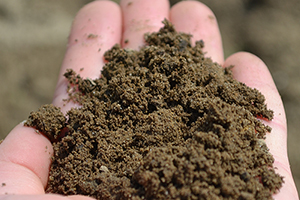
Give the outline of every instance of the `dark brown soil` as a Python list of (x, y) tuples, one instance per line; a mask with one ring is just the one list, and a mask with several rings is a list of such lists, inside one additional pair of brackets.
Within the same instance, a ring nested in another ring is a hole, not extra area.
[(272, 195), (282, 186), (283, 178), (274, 172), (272, 165), (274, 161), (263, 139), (270, 128), (263, 125), (257, 117), (271, 120), (274, 113), (266, 108), (264, 97), (260, 92), (234, 80), (229, 68), (223, 68), (205, 57), (201, 49), (204, 45), (202, 41), (197, 42), (195, 47), (191, 46), (190, 35), (176, 32), (170, 22), (164, 21), (165, 26), (159, 32), (144, 36), (148, 45), (140, 51), (122, 49), (117, 45), (104, 55), (108, 62), (102, 72), (102, 77), (96, 80), (84, 79), (70, 70), (65, 75), (71, 86), (70, 100), (80, 103), (83, 107), (71, 109), (65, 117), (54, 105), (44, 105), (36, 112), (32, 112), (25, 125), (34, 127), (42, 132), (53, 142), (54, 154), (47, 188), (47, 192), (65, 194), (84, 194), (100, 199), (272, 199)]

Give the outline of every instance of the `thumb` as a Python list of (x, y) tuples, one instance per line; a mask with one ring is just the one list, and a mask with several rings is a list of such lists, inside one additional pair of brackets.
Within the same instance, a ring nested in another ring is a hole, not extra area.
[(47, 194), (45, 195), (0, 195), (0, 200), (5, 198), (5, 200), (92, 200), (94, 199), (86, 196), (77, 195), (67, 196), (58, 195), (54, 194)]
[(14, 128), (0, 145), (0, 194), (44, 194), (44, 189), (48, 181), (49, 169), (51, 161), (50, 159), (53, 153), (53, 149), (51, 143), (46, 137), (32, 128), (23, 126), (23, 122)]

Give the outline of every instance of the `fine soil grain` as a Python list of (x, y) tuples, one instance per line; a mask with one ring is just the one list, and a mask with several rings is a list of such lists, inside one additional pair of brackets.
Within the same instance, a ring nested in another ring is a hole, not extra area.
[(46, 192), (69, 195), (76, 194), (88, 195), (101, 200), (112, 199), (235, 199), (243, 200), (258, 199), (272, 199), (272, 195), (279, 190), (283, 182), (283, 177), (275, 173), (273, 165), (274, 160), (264, 141), (266, 133), (271, 131), (270, 127), (264, 125), (260, 119), (272, 120), (273, 112), (267, 109), (264, 96), (257, 90), (248, 87), (233, 78), (230, 68), (224, 68), (205, 57), (202, 49), (204, 45), (203, 41), (196, 42), (195, 46), (191, 46), (190, 35), (177, 32), (171, 23), (165, 20), (164, 25), (158, 32), (145, 35), (146, 45), (138, 51), (123, 49), (116, 45), (105, 53), (106, 64), (103, 69), (101, 77), (94, 80), (82, 78), (70, 69), (64, 74), (69, 82), (69, 101), (78, 102), (82, 107), (70, 109), (65, 117), (58, 107), (51, 105), (44, 105), (37, 111), (31, 113), (25, 125), (34, 127), (47, 136), (53, 144), (54, 152)]

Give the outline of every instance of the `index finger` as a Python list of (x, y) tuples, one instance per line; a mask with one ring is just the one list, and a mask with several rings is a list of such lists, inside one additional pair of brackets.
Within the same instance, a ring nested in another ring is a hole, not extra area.
[(83, 78), (89, 78), (94, 79), (100, 77), (100, 71), (104, 65), (104, 61), (103, 56), (105, 52), (117, 43), (120, 43), (121, 39), (122, 26), (121, 11), (118, 5), (111, 1), (95, 1), (86, 5), (80, 10), (74, 20), (69, 38), (68, 45), (59, 76), (53, 101), (53, 105), (61, 107), (63, 112), (64, 112), (75, 106), (72, 102), (65, 106), (63, 100), (68, 97), (67, 90), (67, 81), (63, 75), (67, 69), (72, 69)]

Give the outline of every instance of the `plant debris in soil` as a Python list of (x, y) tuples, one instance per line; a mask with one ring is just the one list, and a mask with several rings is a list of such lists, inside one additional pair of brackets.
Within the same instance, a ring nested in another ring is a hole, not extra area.
[(275, 173), (273, 165), (274, 160), (264, 141), (266, 133), (271, 131), (270, 127), (264, 125), (257, 117), (272, 120), (273, 112), (267, 109), (264, 96), (257, 90), (250, 88), (234, 79), (230, 68), (223, 68), (205, 56), (202, 50), (204, 43), (200, 40), (192, 47), (190, 39), (191, 35), (177, 32), (171, 23), (164, 19), (164, 27), (157, 32), (145, 35), (146, 45), (138, 51), (122, 48), (117, 44), (103, 55), (107, 61), (102, 71), (102, 76), (94, 80), (82, 78), (70, 69), (64, 74), (69, 82), (69, 99), (80, 104), (81, 108), (72, 108), (65, 117), (58, 107), (51, 105), (44, 105), (37, 111), (31, 113), (25, 125), (34, 127), (47, 136), (53, 144), (54, 152), (46, 192), (68, 195), (78, 194), (87, 195), (101, 200), (112, 199), (235, 199), (243, 200), (258, 199), (272, 199), (272, 195), (279, 190), (283, 182), (283, 177)]

